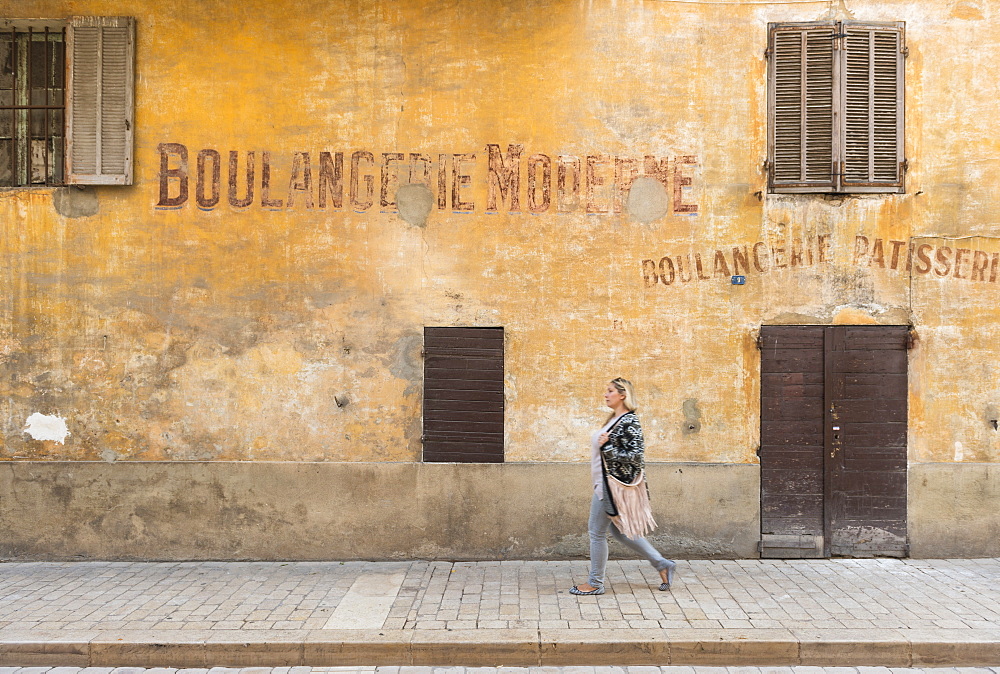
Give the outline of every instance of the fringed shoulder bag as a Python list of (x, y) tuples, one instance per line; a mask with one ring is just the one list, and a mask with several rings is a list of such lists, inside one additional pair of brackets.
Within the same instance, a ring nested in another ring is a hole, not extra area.
[(653, 517), (643, 470), (641, 470), (633, 483), (625, 483), (619, 480), (605, 470), (608, 480), (609, 497), (612, 499), (618, 514), (610, 518), (624, 535), (633, 540), (642, 537), (654, 530), (657, 525)]
[(605, 478), (605, 483), (612, 507), (616, 514), (609, 516), (619, 530), (630, 539), (640, 538), (653, 531), (657, 525), (652, 514), (644, 468), (640, 470), (633, 483), (626, 483), (614, 477), (608, 470), (602, 453), (601, 452), (602, 466)]

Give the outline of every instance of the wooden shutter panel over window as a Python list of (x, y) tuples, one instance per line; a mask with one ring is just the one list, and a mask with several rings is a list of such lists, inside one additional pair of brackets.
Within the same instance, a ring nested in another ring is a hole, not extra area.
[(817, 22), (807, 23), (770, 24), (769, 43), (769, 124), (768, 135), (770, 191), (777, 193), (903, 192), (903, 95), (904, 23), (876, 24), (853, 22)]
[(846, 190), (854, 192), (883, 191), (887, 188), (902, 188), (903, 184), (903, 26), (885, 27), (849, 23), (844, 25), (845, 59), (843, 83), (844, 101), (844, 166), (842, 182)]
[(771, 33), (772, 68), (769, 86), (771, 103), (770, 144), (772, 148), (772, 183), (774, 187), (785, 186), (803, 192), (828, 192), (835, 189), (834, 163), (835, 143), (835, 70), (838, 65), (834, 57), (835, 23), (805, 27), (792, 24), (774, 28)]
[(503, 358), (504, 328), (426, 327), (424, 334), (424, 371), (423, 458), (424, 462), (457, 462), (500, 463), (504, 461), (503, 447), (504, 429), (504, 363)]
[(133, 160), (134, 19), (130, 17), (74, 17), (67, 30), (68, 88), (67, 122), (68, 134), (66, 182), (70, 184), (132, 184)]

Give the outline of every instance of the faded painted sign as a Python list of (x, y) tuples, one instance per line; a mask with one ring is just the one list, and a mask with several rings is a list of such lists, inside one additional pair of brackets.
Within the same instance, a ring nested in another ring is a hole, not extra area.
[[(753, 276), (779, 270), (798, 270), (832, 262), (831, 247), (833, 243), (829, 233), (774, 242), (760, 241), (690, 253), (664, 255), (656, 259), (645, 259), (640, 262), (642, 281), (647, 288), (657, 285), (669, 286), (720, 278), (728, 280), (732, 276)], [(987, 252), (974, 246), (948, 242), (937, 245), (914, 239), (907, 241), (855, 235), (850, 261), (856, 266), (970, 281), (997, 283), (1000, 276), (1000, 252)], [(836, 242), (841, 250), (850, 246), (850, 242)]]
[(701, 252), (665, 255), (657, 260), (647, 258), (641, 262), (642, 278), (647, 287), (659, 284), (670, 286), (678, 282), (683, 283), (729, 277), (735, 275), (761, 274), (772, 270), (812, 266), (829, 261), (830, 235), (817, 235), (803, 238), (796, 238), (787, 243), (773, 244), (761, 241), (750, 244), (739, 245)]
[[(223, 154), (210, 147), (197, 152), (192, 172), (191, 155), (186, 145), (179, 143), (159, 143), (160, 164), (157, 209), (178, 209), (191, 202), (191, 184), (194, 183), (194, 204), (206, 211), (225, 203), (236, 210), (256, 206), (265, 209), (350, 209), (363, 213), (377, 205), (384, 211), (397, 211), (396, 195), (401, 185), (422, 184), (434, 191), (436, 210), (459, 213), (544, 212), (601, 214), (622, 212), (632, 183), (641, 176), (654, 178), (661, 183), (669, 201), (666, 212), (676, 215), (698, 215), (699, 209), (692, 194), (697, 156), (689, 155), (671, 157), (645, 156), (641, 159), (597, 153), (582, 156), (538, 153), (527, 155), (522, 144), (509, 144), (505, 153), (498, 144), (487, 144), (482, 152), (465, 153), (383, 152), (298, 151), (278, 158), (269, 151), (229, 151), (226, 161), (226, 183), (223, 191)], [(472, 187), (476, 180), (486, 185), (486, 203), (474, 199)]]
[(909, 241), (874, 239), (870, 241), (868, 237), (857, 235), (855, 241), (853, 260), (855, 264), (886, 269), (912, 271), (924, 275), (932, 273), (938, 277), (997, 283), (1000, 266), (1000, 252), (987, 252), (971, 246), (954, 243), (950, 245), (935, 245), (914, 240)]

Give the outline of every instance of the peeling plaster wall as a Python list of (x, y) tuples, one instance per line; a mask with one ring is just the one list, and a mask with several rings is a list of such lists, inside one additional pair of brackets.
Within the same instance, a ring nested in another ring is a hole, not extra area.
[[(811, 3), (531, 2), (299, 2), (293, 14), (283, 2), (184, 0), (171, 4), (109, 0), (0, 0), (0, 17), (61, 17), (77, 14), (125, 14), (137, 17), (136, 178), (134, 187), (0, 190), (0, 460), (73, 461), (415, 462), (421, 458), (422, 327), (429, 325), (505, 326), (506, 460), (525, 462), (585, 462), (590, 431), (601, 417), (601, 383), (618, 373), (636, 380), (651, 461), (755, 465), (759, 435), (759, 361), (754, 339), (761, 324), (914, 324), (918, 340), (910, 358), (910, 464), (998, 463), (1000, 387), (995, 368), (1000, 288), (989, 266), (976, 278), (975, 261), (1000, 253), (997, 223), (1000, 147), (992, 125), (1000, 11), (986, 0), (849, 0)], [(768, 22), (847, 18), (907, 22), (907, 194), (852, 197), (767, 195), (765, 182), (766, 96), (764, 51)], [(320, 189), (321, 152), (343, 153), (341, 204)], [(33, 413), (64, 418), (68, 434), (62, 443), (24, 432)], [(187, 148), (188, 197), (176, 206), (180, 178), (160, 170), (179, 171), (180, 156), (159, 151), (171, 142)], [(250, 206), (233, 206), (245, 193), (244, 170), (253, 151), (256, 189)], [(647, 156), (666, 162), (662, 181), (641, 177), (629, 191), (630, 171), (648, 177)], [(728, 283), (738, 264), (733, 248), (747, 256), (746, 286)], [(518, 165), (516, 189), (502, 190), (503, 159)], [(199, 162), (211, 177), (213, 154), (218, 153), (220, 184), (198, 183)], [(229, 154), (237, 151), (236, 192), (229, 192)], [(558, 157), (577, 157), (582, 187), (572, 192), (574, 167)], [(542, 211), (545, 159), (549, 161), (548, 207)], [(303, 153), (310, 153), (312, 183), (306, 188)], [(262, 190), (266, 151), (271, 191)]]

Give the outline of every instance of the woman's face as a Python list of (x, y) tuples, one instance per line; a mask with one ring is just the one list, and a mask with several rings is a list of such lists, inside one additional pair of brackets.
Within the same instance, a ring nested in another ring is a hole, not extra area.
[(619, 392), (617, 388), (613, 384), (609, 383), (604, 394), (605, 403), (608, 407), (613, 409), (618, 407), (620, 403), (624, 401), (625, 395)]

